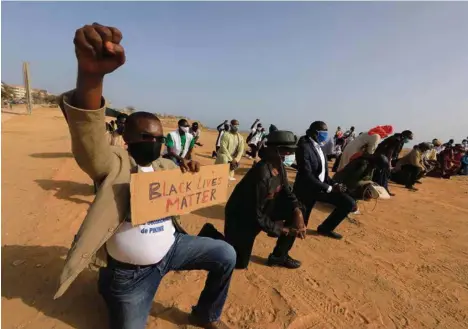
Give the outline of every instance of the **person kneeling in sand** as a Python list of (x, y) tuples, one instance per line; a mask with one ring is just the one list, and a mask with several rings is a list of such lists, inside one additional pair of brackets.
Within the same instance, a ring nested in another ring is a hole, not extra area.
[(217, 153), (215, 164), (230, 164), (230, 173), (229, 178), (231, 181), (235, 181), (234, 175), (234, 171), (239, 167), (239, 163), (244, 152), (245, 142), (243, 136), (238, 132), (239, 124), (238, 120), (232, 120), (229, 131), (224, 133), (221, 139), (220, 147)]
[[(289, 252), (293, 245), (296, 237), (305, 238), (306, 231), (303, 214), (304, 210), (294, 194), (287, 180), (286, 172), (282, 163), (286, 155), (293, 154), (298, 138), (290, 131), (275, 131), (269, 134), (267, 146), (260, 155), (261, 160), (249, 170), (242, 180), (236, 186), (227, 203), (225, 210), (225, 225), (224, 230), (225, 240), (233, 246), (237, 254), (236, 269), (244, 269), (248, 267), (255, 239), (261, 231), (265, 231), (269, 236), (278, 237), (275, 249), (268, 259), (267, 264), (271, 266), (280, 266), (288, 268), (300, 268), (301, 262), (290, 257)], [(221, 234), (217, 232), (211, 224), (206, 224), (199, 235), (222, 238)]]
[(342, 170), (335, 174), (333, 178), (336, 183), (340, 183), (345, 185), (347, 189), (347, 193), (351, 195), (355, 199), (366, 199), (365, 191), (369, 184), (373, 184), (372, 178), (374, 170), (382, 170), (388, 168), (389, 164), (388, 158), (381, 154), (366, 154), (353, 160), (345, 166)]
[[(165, 139), (161, 122), (154, 114), (147, 112), (135, 112), (127, 118), (123, 134), (128, 150), (110, 145), (103, 137), (105, 125), (105, 100), (102, 95), (104, 77), (124, 64), (125, 60), (124, 48), (119, 44), (122, 36), (118, 29), (93, 23), (77, 30), (74, 39), (78, 68), (77, 88), (62, 95), (60, 105), (67, 116), (71, 137), (73, 154), (80, 168), (95, 181), (100, 182), (100, 188), (71, 246), (60, 279), (60, 286), (54, 298), (60, 297), (81, 272), (91, 263), (99, 266), (107, 265), (99, 269), (99, 291), (107, 305), (110, 329), (145, 329), (154, 298), (163, 277), (170, 271), (191, 270), (204, 270), (208, 272), (207, 280), (196, 305), (192, 309), (189, 319), (192, 324), (208, 329), (225, 329), (229, 328), (220, 319), (227, 296), (236, 258), (235, 249), (226, 242), (186, 234), (174, 215), (132, 227), (130, 203), (131, 194), (130, 187), (131, 173), (147, 173), (178, 168), (173, 162), (160, 156)], [(199, 164), (192, 160), (187, 165), (187, 169), (192, 172), (199, 171)]]

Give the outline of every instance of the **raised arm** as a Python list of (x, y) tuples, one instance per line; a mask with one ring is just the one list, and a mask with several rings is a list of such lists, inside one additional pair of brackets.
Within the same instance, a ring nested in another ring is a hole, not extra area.
[(75, 49), (78, 65), (78, 75), (76, 89), (62, 95), (59, 104), (66, 117), (69, 127), (72, 143), (72, 151), (79, 166), (84, 171), (95, 181), (102, 180), (109, 173), (114, 161), (118, 161), (105, 137), (106, 132), (105, 117), (106, 105), (102, 95), (104, 76), (121, 66), (125, 61), (124, 49), (120, 45), (122, 35), (118, 29), (104, 26), (95, 23), (91, 25), (87, 25), (77, 30), (74, 39)]
[(223, 130), (224, 125), (228, 123), (228, 122), (226, 119), (224, 122), (219, 125), (218, 125), (216, 129), (219, 131)]
[(258, 124), (260, 120), (258, 119), (256, 119), (253, 124), (252, 123), (251, 130), (257, 129), (256, 128), (256, 127)]

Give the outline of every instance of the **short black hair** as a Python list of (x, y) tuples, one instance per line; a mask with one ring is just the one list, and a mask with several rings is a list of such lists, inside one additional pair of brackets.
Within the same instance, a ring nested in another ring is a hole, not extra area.
[(193, 121), (192, 126), (198, 126), (199, 125), (198, 122), (194, 122)]
[(126, 118), (125, 125), (125, 129), (128, 130), (133, 130), (136, 126), (137, 121), (141, 119), (153, 120), (160, 121), (160, 120), (155, 114), (148, 112), (140, 111), (142, 112), (135, 112), (131, 114)]
[(326, 127), (326, 123), (322, 121), (316, 121), (312, 123), (309, 128), (310, 131), (317, 131), (321, 129), (321, 127), (325, 125)]
[(178, 121), (178, 125), (180, 125), (186, 123), (188, 124), (188, 121), (185, 119), (181, 119)]
[(413, 132), (409, 130), (405, 130), (401, 132), (401, 135), (404, 136), (412, 136), (413, 134)]

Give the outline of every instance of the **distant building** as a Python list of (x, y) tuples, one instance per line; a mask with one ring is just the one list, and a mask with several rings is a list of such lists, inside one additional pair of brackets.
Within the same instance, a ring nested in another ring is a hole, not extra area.
[(15, 99), (21, 99), (25, 98), (26, 94), (26, 89), (24, 86), (18, 85), (8, 85), (10, 86), (13, 93)]

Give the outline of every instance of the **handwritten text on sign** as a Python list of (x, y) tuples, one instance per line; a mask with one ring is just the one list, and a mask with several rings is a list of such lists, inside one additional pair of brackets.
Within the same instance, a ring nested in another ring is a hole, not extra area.
[(227, 202), (229, 165), (211, 165), (209, 166), (202, 166), (199, 173), (181, 173), (180, 169), (162, 171), (158, 171), (151, 173), (140, 173), (132, 174), (131, 179), (131, 217), (133, 226), (145, 223), (169, 216), (186, 214), (198, 209), (216, 204)]

